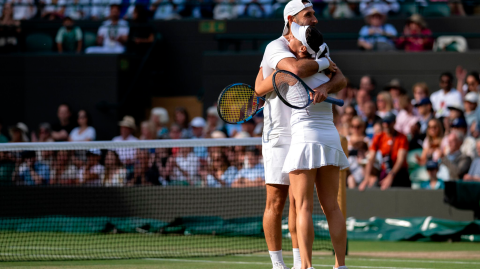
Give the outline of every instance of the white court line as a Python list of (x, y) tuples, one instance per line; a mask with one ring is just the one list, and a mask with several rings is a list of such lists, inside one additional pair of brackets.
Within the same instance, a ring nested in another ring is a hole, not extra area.
[[(174, 262), (182, 262), (203, 263), (228, 264), (240, 264), (261, 265), (271, 265), (270, 261), (269, 263), (262, 262), (252, 262), (230, 261), (225, 261), (203, 260), (199, 260), (177, 259), (163, 259), (147, 258), (143, 260), (147, 260), (167, 261)], [(432, 268), (402, 267), (394, 267), (372, 266), (350, 266), (350, 265), (347, 267), (352, 268), (356, 268), (377, 269), (432, 269)], [(331, 265), (312, 264), (314, 265), (312, 266), (319, 267), (327, 267), (331, 268), (333, 266)]]
[[(415, 260), (407, 259), (403, 260), (393, 259), (385, 259), (363, 258), (358, 258), (346, 257), (346, 260), (370, 261), (387, 262), (403, 262), (424, 263), (433, 263), (454, 264), (459, 264), (476, 265), (480, 265), (480, 262), (472, 262), (452, 261), (430, 260)], [(270, 257), (269, 255), (265, 255), (261, 254), (262, 255), (250, 254), (240, 254), (234, 256), (243, 256)], [(313, 260), (318, 259), (318, 260), (323, 259), (328, 259), (333, 258), (333, 256), (331, 257), (314, 257), (312, 258)], [(283, 257), (287, 257), (292, 258), (294, 257), (291, 255), (283, 255)], [(419, 258), (411, 258), (414, 259), (421, 259)]]

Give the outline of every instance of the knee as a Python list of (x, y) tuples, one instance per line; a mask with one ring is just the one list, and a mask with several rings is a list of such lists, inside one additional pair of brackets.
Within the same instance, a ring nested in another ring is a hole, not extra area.
[(322, 203), (322, 208), (326, 216), (338, 210), (340, 210), (339, 206), (337, 201), (333, 201), (329, 203)]
[(297, 214), (304, 213), (312, 213), (313, 211), (313, 201), (310, 201), (306, 199), (297, 199), (295, 202), (295, 207)]
[(277, 199), (271, 199), (267, 201), (266, 207), (266, 211), (276, 215), (280, 215), (282, 214), (285, 202), (286, 201), (281, 199), (275, 198)]

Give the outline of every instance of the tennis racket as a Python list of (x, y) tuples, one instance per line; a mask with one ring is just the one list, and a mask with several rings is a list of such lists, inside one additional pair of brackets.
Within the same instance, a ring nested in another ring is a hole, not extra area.
[[(284, 104), (292, 108), (297, 109), (302, 109), (307, 107), (312, 103), (315, 92), (302, 81), (299, 77), (292, 73), (288, 71), (283, 70), (279, 70), (274, 73), (273, 78), (273, 83), (274, 89), (277, 95)], [(340, 106), (344, 106), (344, 100), (328, 97), (324, 102), (326, 102)]]
[(253, 88), (249, 85), (241, 83), (237, 83), (228, 86), (222, 91), (218, 99), (218, 104), (217, 108), (220, 118), (227, 123), (234, 124), (240, 124), (252, 119), (255, 114), (263, 110), (263, 106), (259, 107), (261, 100), (265, 101), (265, 98), (257, 96)]

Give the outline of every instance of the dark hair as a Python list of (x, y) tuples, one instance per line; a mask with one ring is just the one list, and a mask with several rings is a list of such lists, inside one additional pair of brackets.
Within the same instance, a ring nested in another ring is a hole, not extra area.
[[(88, 111), (84, 109), (80, 109), (78, 112), (79, 114), (82, 110), (83, 112), (84, 110), (87, 121), (87, 126), (92, 126), (92, 120), (91, 116)], [(77, 118), (78, 120), (78, 115)]]
[[(178, 107), (175, 109), (175, 113), (178, 112), (183, 113), (185, 117), (185, 122), (180, 125), (182, 129), (184, 128), (188, 128), (188, 127), (190, 120), (189, 114), (187, 110), (183, 107)], [(174, 120), (176, 116), (177, 115), (175, 115)]]
[[(319, 48), (324, 42), (323, 36), (322, 34), (318, 29), (313, 26), (309, 26), (306, 31), (305, 34), (306, 40), (308, 44), (315, 52), (319, 52)], [(322, 54), (319, 58), (324, 56), (324, 54)], [(325, 54), (328, 51), (324, 51)]]
[(446, 76), (451, 80), (449, 81), (453, 82), (453, 75), (449, 72), (444, 72), (440, 75), (439, 79), (440, 79), (445, 76)]
[(62, 22), (64, 22), (68, 20), (73, 22), (74, 21), (71, 17), (67, 16), (63, 18)]
[(480, 84), (480, 76), (478, 72), (477, 71), (473, 71), (467, 76), (473, 76), (477, 82), (478, 83)]
[(148, 22), (149, 11), (148, 11), (144, 5), (136, 4), (135, 7), (134, 11), (137, 12), (137, 17), (135, 21), (135, 22), (139, 23), (143, 23)]
[(115, 8), (119, 8), (117, 9), (121, 10), (121, 5), (117, 4), (112, 4), (111, 6), (110, 4), (110, 9)]

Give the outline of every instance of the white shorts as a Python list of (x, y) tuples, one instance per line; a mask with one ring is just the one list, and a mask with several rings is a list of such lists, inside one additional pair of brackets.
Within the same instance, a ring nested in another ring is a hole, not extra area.
[(289, 173), (283, 173), (282, 170), (286, 157), (289, 151), (291, 140), (291, 136), (280, 136), (280, 137), (272, 139), (268, 141), (262, 141), (262, 152), (264, 165), (265, 175), (265, 184), (273, 184), (290, 185), (289, 177)]

